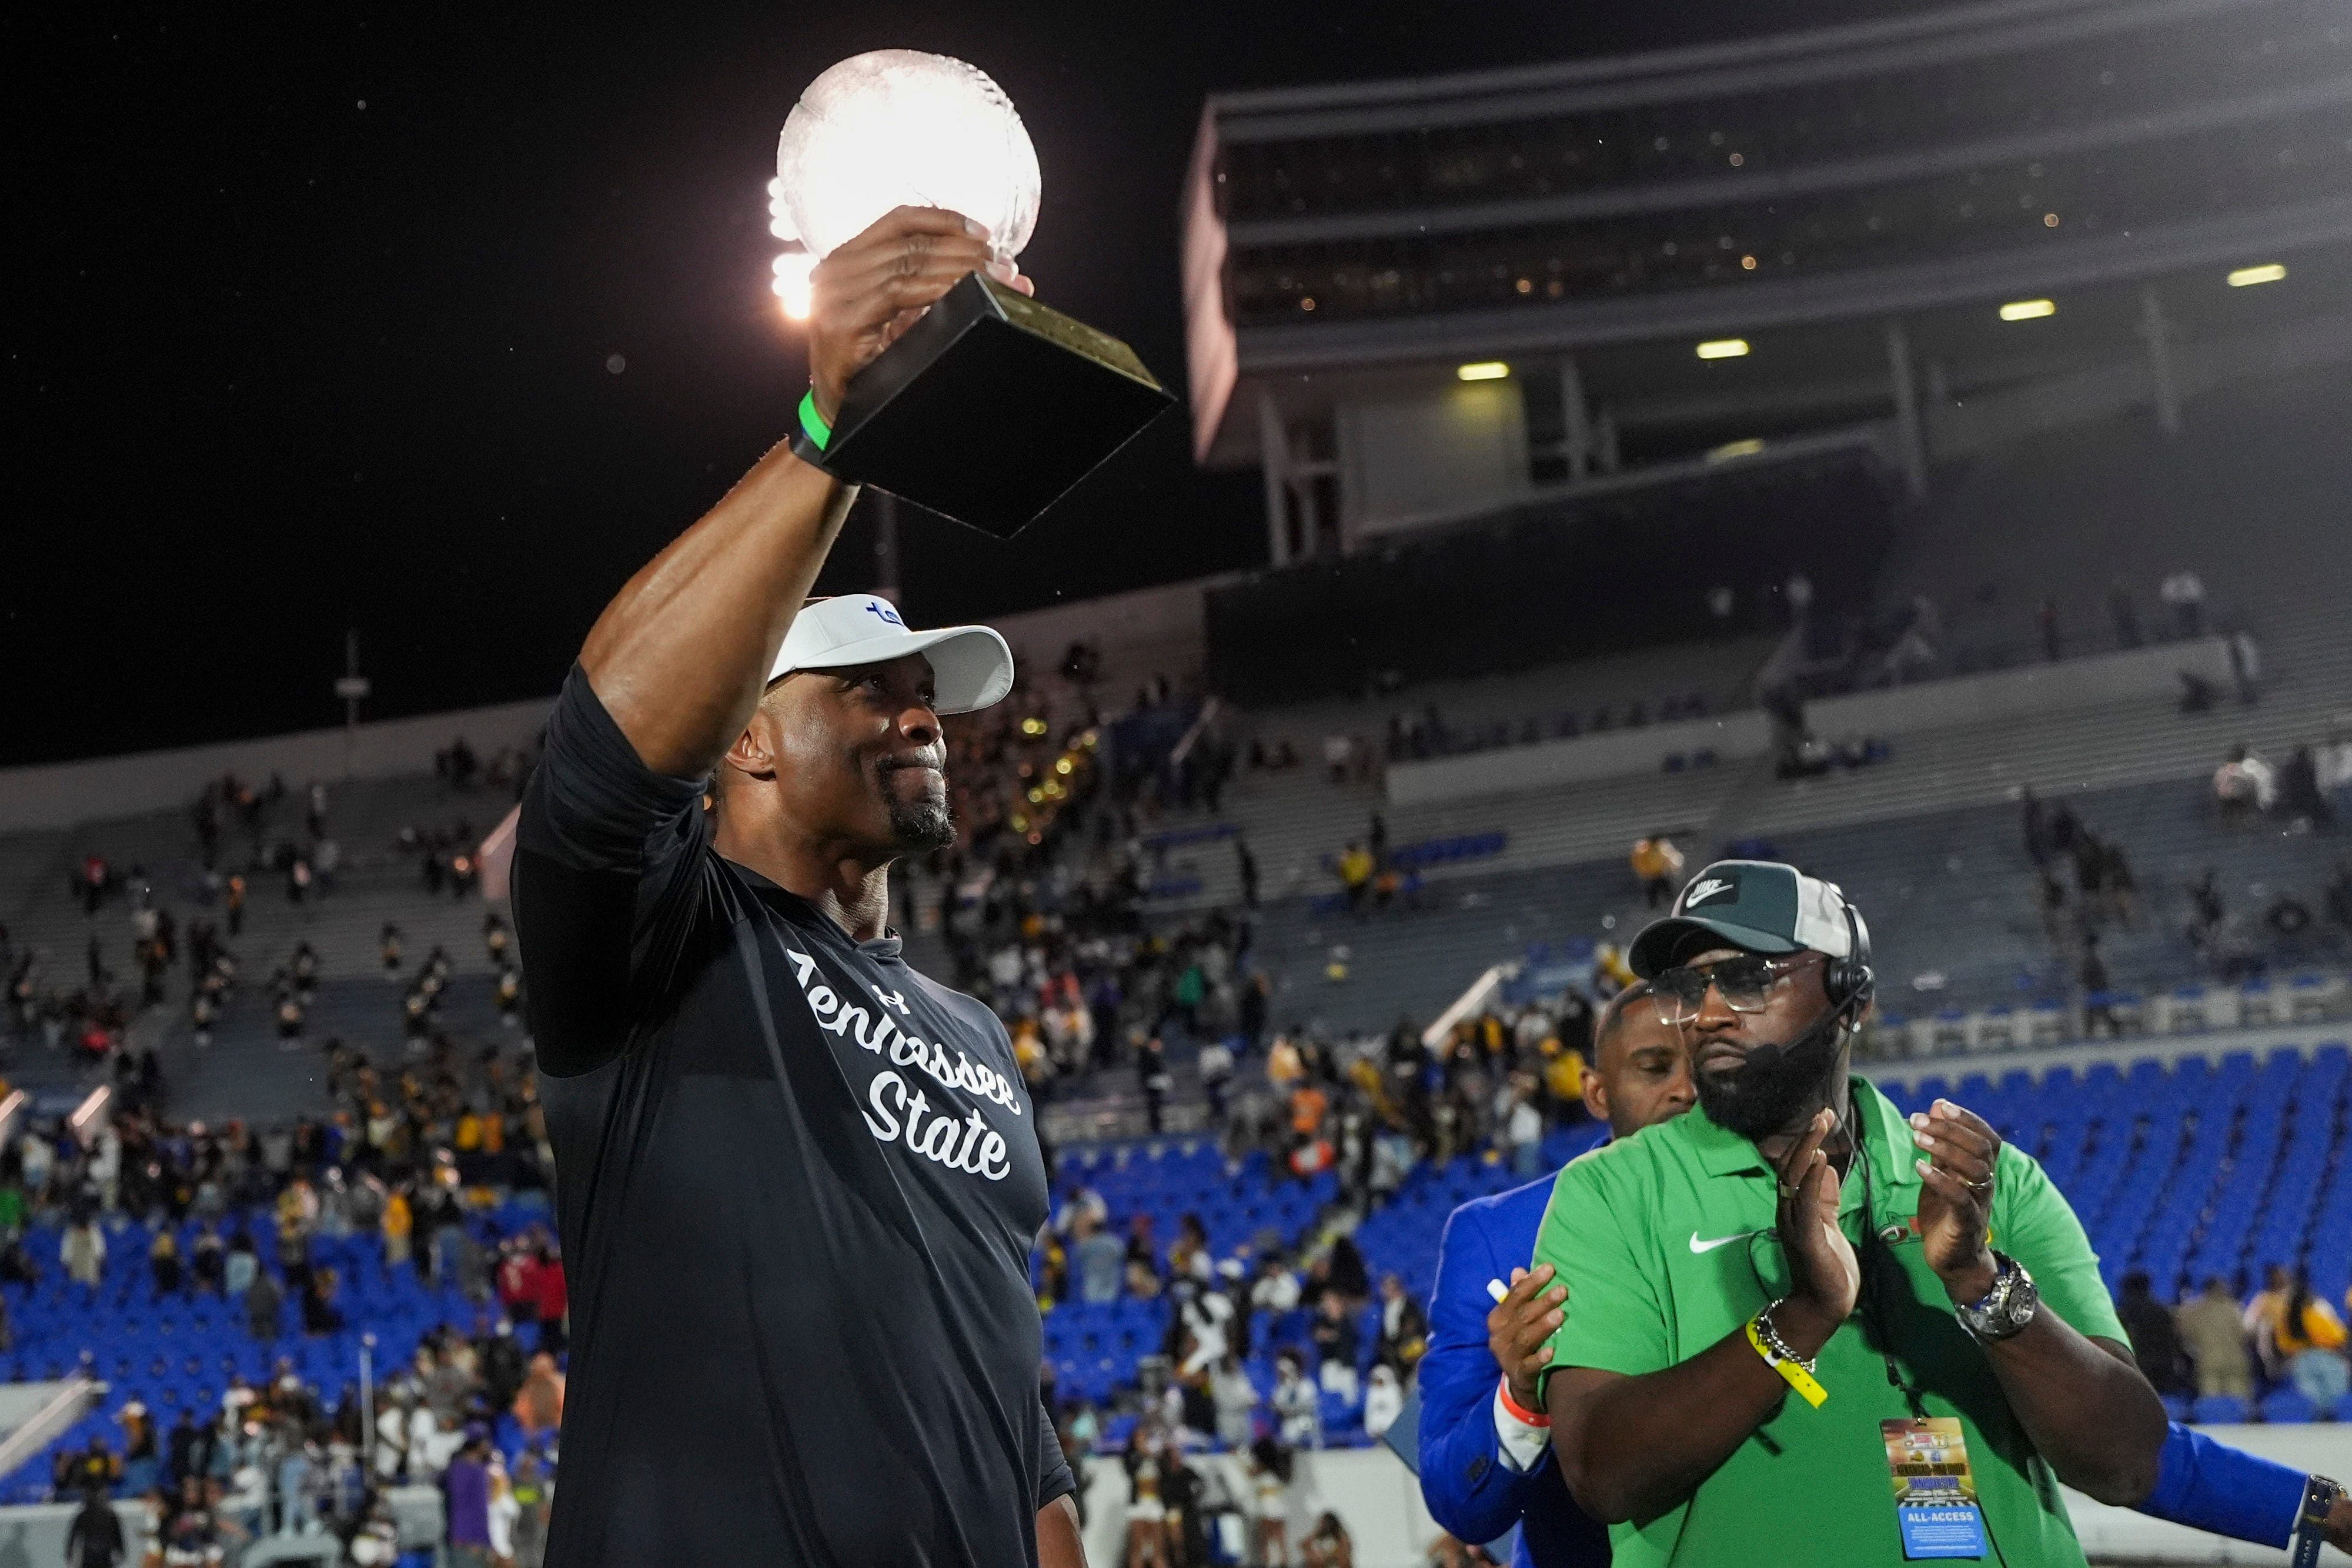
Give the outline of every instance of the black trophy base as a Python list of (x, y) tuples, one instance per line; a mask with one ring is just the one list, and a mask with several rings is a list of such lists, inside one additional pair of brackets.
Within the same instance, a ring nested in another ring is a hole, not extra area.
[(1126, 345), (976, 273), (961, 280), (929, 311), (850, 382), (824, 455), (826, 467), (847, 481), (868, 484), (1002, 538), (1014, 535), (1118, 449), (1174, 401)]

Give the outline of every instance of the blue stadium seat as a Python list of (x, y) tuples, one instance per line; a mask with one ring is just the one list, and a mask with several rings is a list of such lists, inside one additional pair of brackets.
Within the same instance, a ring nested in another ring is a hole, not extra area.
[(2310, 1400), (2298, 1391), (2283, 1388), (2262, 1398), (2258, 1409), (2263, 1421), (2278, 1424), (2304, 1424), (2316, 1419), (2318, 1415)]

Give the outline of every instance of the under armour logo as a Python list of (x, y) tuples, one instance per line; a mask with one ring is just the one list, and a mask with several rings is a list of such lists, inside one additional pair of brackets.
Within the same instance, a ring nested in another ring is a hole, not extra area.
[(870, 599), (864, 608), (888, 624), (903, 628), (904, 623), (899, 615), (887, 604), (877, 600)]
[(1694, 885), (1686, 894), (1684, 905), (1685, 909), (1734, 892), (1737, 886), (1736, 883), (1727, 879), (1709, 878)]
[(893, 1009), (903, 1016), (910, 1016), (910, 1009), (901, 992), (895, 990), (886, 990), (877, 985), (870, 987), (880, 1002)]

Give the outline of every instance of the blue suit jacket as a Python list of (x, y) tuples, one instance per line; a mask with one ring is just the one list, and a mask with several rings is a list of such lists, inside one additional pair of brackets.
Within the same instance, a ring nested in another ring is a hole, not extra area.
[(1483, 1543), (1498, 1540), (1523, 1526), (1513, 1561), (1535, 1568), (1603, 1568), (1612, 1561), (1607, 1531), (1577, 1508), (1549, 1450), (1523, 1475), (1504, 1463), (1491, 1407), (1502, 1372), (1488, 1347), (1486, 1320), (1493, 1303), (1486, 1287), (1529, 1263), (1555, 1178), (1550, 1175), (1525, 1186), (1465, 1204), (1453, 1212), (1444, 1229), (1432, 1301), (1429, 1348), (1418, 1366), (1420, 1476), (1424, 1500), (1435, 1521), (1459, 1540)]

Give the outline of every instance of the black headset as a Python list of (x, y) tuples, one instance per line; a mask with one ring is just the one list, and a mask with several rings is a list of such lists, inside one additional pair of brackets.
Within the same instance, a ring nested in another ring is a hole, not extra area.
[(1850, 1021), (1857, 1021), (1874, 996), (1875, 977), (1872, 963), (1872, 946), (1868, 927), (1841, 890), (1836, 891), (1850, 932), (1849, 954), (1827, 958), (1823, 972), (1824, 991), (1833, 1011), (1846, 1015)]

